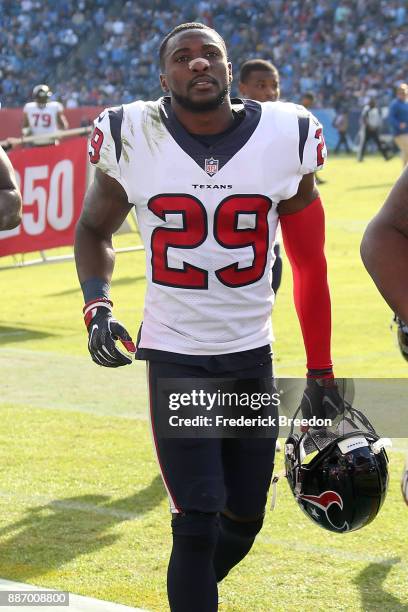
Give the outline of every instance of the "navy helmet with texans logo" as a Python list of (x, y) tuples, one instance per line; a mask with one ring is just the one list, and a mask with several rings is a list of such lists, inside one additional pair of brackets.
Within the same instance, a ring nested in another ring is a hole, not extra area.
[(300, 507), (313, 522), (326, 529), (338, 533), (353, 531), (364, 527), (376, 517), (385, 499), (388, 485), (388, 458), (384, 447), (391, 444), (388, 439), (379, 437), (366, 417), (360, 412), (344, 401), (344, 411), (336, 420), (333, 427), (309, 428), (305, 427), (296, 434), (293, 424), (285, 446), (285, 459), (286, 475), (291, 489)]

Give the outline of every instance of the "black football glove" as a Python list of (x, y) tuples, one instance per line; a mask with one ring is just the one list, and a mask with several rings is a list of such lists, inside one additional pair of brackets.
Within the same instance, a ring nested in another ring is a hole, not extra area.
[(121, 351), (116, 345), (116, 339), (120, 341), (129, 353), (136, 353), (136, 348), (129, 334), (122, 324), (114, 319), (112, 315), (112, 302), (104, 297), (90, 301), (83, 308), (85, 324), (88, 330), (89, 337), (88, 342), (88, 349), (94, 362), (102, 366), (115, 368), (126, 365), (131, 364), (133, 360), (133, 356), (128, 355)]
[(306, 387), (303, 394), (300, 406), (303, 418), (309, 420), (313, 417), (320, 419), (329, 419), (333, 420), (344, 413), (344, 401), (339, 392), (337, 383), (332, 375), (331, 377), (319, 378), (308, 377)]

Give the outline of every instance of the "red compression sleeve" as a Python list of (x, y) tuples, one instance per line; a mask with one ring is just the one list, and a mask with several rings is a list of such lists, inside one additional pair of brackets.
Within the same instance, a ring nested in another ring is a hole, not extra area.
[(281, 216), (280, 221), (285, 249), (292, 267), (294, 300), (301, 328), (307, 356), (307, 368), (312, 369), (323, 369), (332, 367), (330, 350), (331, 332), (331, 310), (330, 297), (327, 279), (327, 267), (324, 252), (325, 233), (324, 212), (320, 198), (316, 198), (310, 205), (298, 212)]

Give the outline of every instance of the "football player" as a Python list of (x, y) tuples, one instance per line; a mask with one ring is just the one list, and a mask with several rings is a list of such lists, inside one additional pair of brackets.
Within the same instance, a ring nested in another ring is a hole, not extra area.
[(277, 101), (280, 96), (280, 79), (278, 70), (271, 62), (261, 59), (252, 59), (243, 63), (240, 70), (239, 83), (239, 91), (244, 98), (251, 99), (261, 102), (272, 101)]
[[(40, 84), (33, 88), (33, 101), (25, 104), (23, 111), (24, 115), (23, 122), (23, 136), (35, 136), (53, 134), (59, 130), (64, 130), (68, 128), (68, 122), (64, 114), (64, 108), (60, 102), (50, 100), (52, 93), (46, 84)], [(42, 138), (32, 142), (37, 146), (49, 144), (56, 141)]]
[(10, 161), (4, 151), (0, 146), (0, 230), (5, 230), (12, 229), (19, 225), (21, 221), (22, 201), (21, 195), (17, 185), (14, 171)]
[[(239, 91), (244, 98), (251, 99), (259, 102), (276, 101), (280, 98), (280, 78), (278, 70), (271, 62), (261, 59), (252, 59), (245, 62), (241, 65), (239, 79)], [(272, 288), (276, 296), (281, 283), (283, 263), (280, 253), (280, 230), (278, 225), (274, 248), (275, 260), (272, 267)], [(276, 441), (276, 451), (281, 451), (281, 446), (279, 440)]]
[[(313, 93), (308, 91), (308, 92), (303, 93), (301, 99), (301, 103), (306, 109), (310, 110), (314, 105), (315, 101), (315, 97)], [(317, 185), (320, 185), (326, 183), (326, 181), (320, 178), (321, 177), (317, 174), (316, 173), (315, 178)]]
[(134, 348), (127, 330), (114, 317), (109, 288), (114, 266), (112, 235), (135, 205), (146, 254), (147, 289), (143, 324), (139, 333), (136, 357), (147, 361), (151, 421), (155, 450), (171, 505), (173, 544), (168, 571), (168, 596), (172, 612), (216, 612), (218, 597), (217, 584), (250, 550), (263, 523), (266, 500), (273, 470), (276, 432), (272, 437), (205, 437), (197, 430), (194, 438), (159, 435), (158, 427), (170, 412), (163, 388), (171, 378), (179, 390), (192, 392), (213, 379), (227, 378), (241, 388), (259, 391), (272, 379), (271, 320), (273, 294), (269, 280), (276, 227), (279, 220), (294, 279), (294, 298), (306, 349), (309, 382), (334, 381), (330, 351), (331, 313), (324, 252), (324, 212), (312, 173), (323, 166), (326, 152), (320, 123), (305, 109), (290, 103), (232, 100), (229, 95), (232, 73), (224, 40), (216, 31), (198, 22), (177, 26), (165, 37), (160, 46), (161, 84), (165, 97), (153, 102), (140, 101), (106, 110), (98, 117), (90, 144), (90, 161), (96, 166), (95, 181), (88, 191), (76, 235), (76, 262), (85, 302), (84, 309), (90, 355), (98, 364), (113, 368), (131, 363), (131, 356), (114, 343), (118, 338), (130, 350)]
[(408, 286), (406, 280), (406, 271), (408, 267), (408, 168), (402, 174), (394, 186), (381, 209), (370, 222), (365, 231), (361, 246), (361, 256), (364, 264), (381, 294), (393, 310), (402, 321), (408, 321)]
[[(406, 280), (406, 273), (408, 266), (408, 169), (407, 167), (397, 181), (379, 212), (370, 222), (365, 231), (361, 246), (361, 256), (364, 264), (381, 294), (396, 314), (398, 326), (398, 341), (402, 355), (408, 359), (408, 332), (406, 323), (408, 319), (408, 288)], [(408, 475), (408, 456), (402, 483), (403, 498), (408, 502), (408, 491), (407, 487)]]
[[(244, 98), (251, 99), (260, 102), (264, 102), (269, 101), (273, 102), (278, 100), (280, 96), (280, 80), (279, 73), (276, 67), (268, 61), (261, 59), (252, 59), (243, 63), (240, 70), (239, 83), (239, 91)], [(280, 242), (279, 235), (275, 241), (274, 248), (275, 260), (272, 269), (272, 288), (276, 296), (281, 283), (282, 273), (282, 259), (280, 255)], [(278, 443), (277, 444), (277, 450), (280, 450)], [(279, 228), (277, 233), (279, 234)]]
[(306, 92), (302, 94), (301, 99), (301, 103), (305, 108), (310, 109), (313, 107), (315, 101), (315, 97), (313, 93), (311, 92)]

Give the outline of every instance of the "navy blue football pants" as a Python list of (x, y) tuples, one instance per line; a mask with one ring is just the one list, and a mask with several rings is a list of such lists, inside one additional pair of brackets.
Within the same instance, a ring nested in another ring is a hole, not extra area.
[[(171, 612), (216, 612), (218, 605), (217, 583), (248, 553), (261, 527), (274, 464), (276, 438), (172, 438), (160, 437), (157, 433), (158, 411), (169, 411), (168, 405), (161, 405), (160, 379), (179, 378), (186, 379), (221, 378), (220, 374), (211, 374), (202, 367), (156, 362), (148, 362), (148, 375), (152, 434), (163, 480), (169, 495), (173, 517), (172, 521), (173, 545), (168, 572), (168, 595)], [(272, 379), (272, 364), (269, 363), (223, 375), (223, 378), (246, 379)]]
[(156, 423), (158, 411), (164, 411), (169, 414), (169, 406), (159, 406), (161, 396), (157, 389), (161, 379), (178, 378), (186, 379), (201, 378), (272, 379), (272, 364), (269, 363), (223, 375), (210, 373), (202, 367), (158, 362), (148, 362), (148, 375), (151, 424), (155, 447), (163, 480), (169, 496), (172, 512), (218, 512), (226, 509), (239, 516), (252, 516), (262, 514), (264, 510), (273, 470), (276, 439), (272, 438), (219, 438), (215, 439), (201, 438), (161, 438), (156, 435)]

